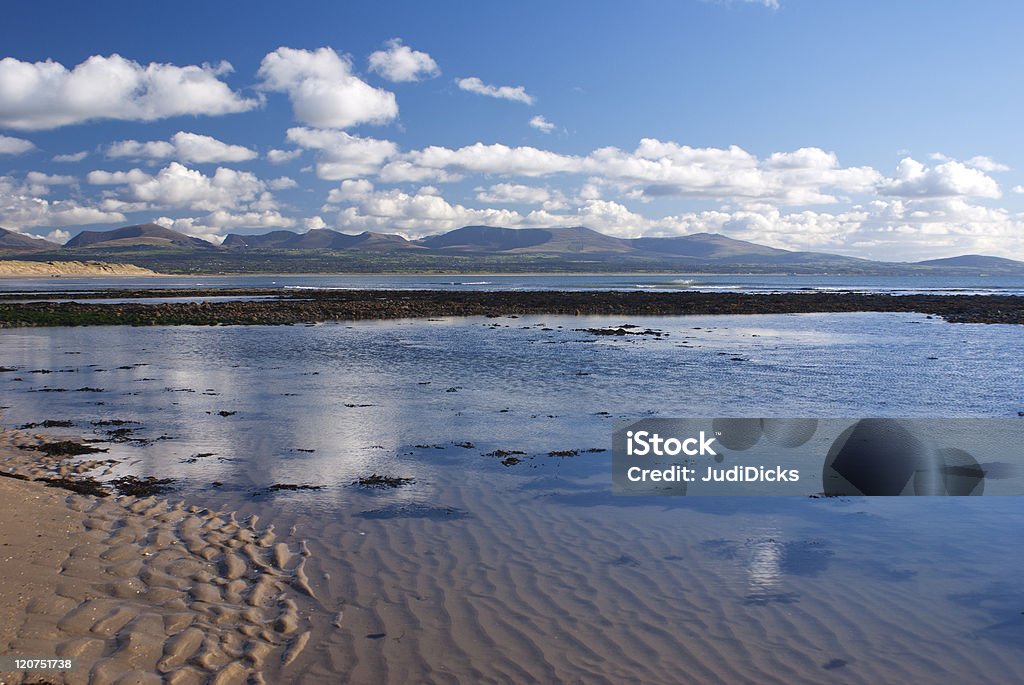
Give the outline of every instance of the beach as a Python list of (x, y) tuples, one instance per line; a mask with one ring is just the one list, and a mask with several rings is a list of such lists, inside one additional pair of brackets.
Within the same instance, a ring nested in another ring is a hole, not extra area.
[[(1020, 348), (1017, 326), (949, 322), (913, 312), (658, 316), (520, 315), (343, 321), (297, 326), (101, 326), (4, 329), (2, 335), (4, 471), (90, 483), (112, 494), (98, 499), (7, 477), (0, 480), (25, 507), (5, 507), (5, 517), (38, 510), (48, 525), (35, 585), (4, 584), (14, 603), (10, 653), (49, 658), (78, 645), (84, 669), (46, 679), (148, 673), (138, 681), (175, 680), (160, 669), (183, 663), (185, 682), (257, 678), (272, 682), (731, 682), (1005, 682), (1020, 670), (1019, 507), (1013, 498), (712, 498), (611, 496), (609, 447), (612, 419), (637, 416), (756, 415), (1016, 416), (1018, 381), (1007, 373)], [(67, 441), (104, 451), (71, 456), (19, 449)], [(83, 600), (78, 572), (85, 576), (97, 610), (84, 619), (66, 619)], [(40, 589), (47, 604), (18, 603)], [(115, 599), (132, 612), (109, 619)]]
[[(5, 430), (0, 436), (0, 454), (4, 477), (0, 479), (2, 541), (0, 600), (0, 652), (25, 658), (75, 659), (74, 669), (36, 674), (53, 683), (134, 683), (265, 682), (263, 672), (269, 659), (277, 672), (298, 657), (309, 638), (306, 604), (313, 596), (303, 569), (309, 552), (304, 543), (278, 541), (273, 525), (259, 527), (255, 518), (240, 522), (231, 514), (152, 497), (69, 494), (84, 471), (96, 470), (94, 461), (73, 465), (30, 449), (44, 441), (40, 437)], [(3, 683), (39, 682), (38, 678), (26, 673), (0, 673)], [(60, 478), (59, 487), (46, 487), (40, 478), (52, 483)]]

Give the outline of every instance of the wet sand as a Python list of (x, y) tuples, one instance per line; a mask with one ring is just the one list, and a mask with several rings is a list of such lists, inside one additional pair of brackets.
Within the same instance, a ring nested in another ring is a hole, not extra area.
[(278, 540), (273, 525), (261, 526), (255, 516), (241, 522), (232, 514), (151, 497), (83, 496), (33, 480), (58, 475), (73, 481), (87, 468), (22, 448), (39, 443), (41, 437), (9, 431), (0, 433), (0, 458), (5, 476), (0, 481), (0, 654), (33, 658), (76, 658), (76, 668), (70, 672), (0, 673), (1, 683), (219, 683), (278, 682), (309, 642), (309, 607), (313, 593), (304, 570), (309, 553), (304, 541)]

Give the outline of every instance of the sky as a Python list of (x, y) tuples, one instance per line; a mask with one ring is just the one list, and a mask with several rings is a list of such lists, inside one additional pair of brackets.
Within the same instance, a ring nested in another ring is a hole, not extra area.
[(1024, 259), (1024, 42), (1024, 3), (988, 1), (699, 0), (477, 3), (463, 2), (93, 2), (6, 2), (0, 27), (0, 227), (63, 242), (77, 233), (152, 221), (218, 243), (229, 233), (321, 229), (399, 233), (411, 239), (468, 225), (539, 227), (583, 225), (619, 237), (670, 236), (709, 231), (786, 249), (813, 250), (879, 259), (909, 260), (977, 253)]

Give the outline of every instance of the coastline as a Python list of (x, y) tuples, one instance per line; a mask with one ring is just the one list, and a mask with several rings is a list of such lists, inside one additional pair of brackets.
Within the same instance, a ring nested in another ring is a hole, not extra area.
[(77, 462), (36, 451), (48, 438), (20, 431), (4, 430), (0, 432), (0, 495), (6, 505), (0, 509), (1, 566), (4, 582), (0, 587), (0, 653), (24, 658), (75, 658), (74, 671), (0, 672), (0, 683), (43, 682), (70, 683), (123, 681), (185, 683), (212, 681), (226, 683), (265, 682), (264, 674), (276, 673), (299, 656), (310, 640), (309, 607), (314, 595), (303, 570), (309, 553), (304, 541), (297, 544), (277, 540), (273, 525), (260, 526), (256, 516), (240, 522), (234, 514), (172, 502), (163, 497), (89, 496), (47, 486), (39, 479), (63, 478), (63, 487), (90, 480), (84, 475), (103, 467), (104, 461)]
[(775, 293), (753, 294), (713, 292), (531, 291), (349, 290), (206, 290), (116, 290), (104, 291), (103, 298), (141, 299), (168, 295), (201, 297), (250, 294), (277, 295), (264, 300), (145, 304), (137, 301), (112, 304), (69, 302), (0, 302), (0, 328), (21, 326), (148, 325), (274, 325), (349, 320), (551, 314), (635, 316), (654, 315), (783, 314), (874, 312), (914, 312), (940, 317), (952, 323), (1024, 324), (1024, 297), (1006, 295), (905, 295), (843, 293)]

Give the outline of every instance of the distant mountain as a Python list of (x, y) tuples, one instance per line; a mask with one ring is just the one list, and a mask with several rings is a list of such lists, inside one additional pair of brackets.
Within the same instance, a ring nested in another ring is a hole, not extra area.
[(705, 233), (699, 233), (684, 236), (668, 237), (638, 238), (626, 241), (639, 250), (662, 255), (672, 255), (715, 259), (728, 258), (740, 256), (779, 257), (793, 253), (789, 251), (765, 246), (745, 241), (733, 239), (719, 234)]
[(1003, 271), (1014, 270), (1024, 272), (1024, 262), (1000, 257), (977, 255), (964, 255), (955, 257), (927, 260), (915, 263), (924, 266), (953, 267), (963, 267), (975, 269), (990, 269), (996, 271)]
[(615, 238), (582, 226), (546, 228), (508, 228), (474, 225), (410, 241), (400, 235), (370, 232), (346, 233), (329, 229), (316, 229), (301, 233), (278, 229), (261, 235), (229, 234), (220, 246), (155, 224), (143, 224), (106, 231), (83, 231), (63, 246), (0, 228), (0, 252), (23, 254), (32, 259), (67, 259), (67, 252), (88, 250), (90, 259), (102, 254), (116, 262), (130, 251), (132, 262), (158, 270), (178, 270), (190, 272), (294, 272), (343, 273), (349, 271), (536, 271), (687, 271), (697, 273), (771, 273), (897, 275), (945, 273), (951, 275), (1024, 275), (1024, 262), (996, 257), (969, 255), (910, 263), (875, 261), (833, 254), (779, 249), (708, 232), (672, 237)]
[(497, 252), (574, 254), (597, 253), (625, 253), (634, 251), (628, 241), (606, 235), (582, 226), (544, 229), (536, 228), (524, 228), (518, 229), (483, 226), (467, 226), (443, 234), (425, 237), (415, 242), (431, 249), (454, 253), (493, 253)]
[(207, 241), (187, 235), (156, 224), (140, 224), (107, 231), (82, 231), (65, 244), (65, 248), (86, 248), (90, 249), (134, 247), (143, 246), (211, 249), (216, 247)]
[(23, 252), (40, 251), (60, 249), (60, 245), (40, 238), (33, 237), (3, 228), (0, 228), (0, 250), (7, 252)]
[(222, 243), (223, 247), (231, 248), (304, 250), (317, 249), (349, 249), (354, 248), (380, 250), (398, 250), (418, 247), (400, 235), (365, 232), (356, 235), (343, 233), (328, 229), (314, 229), (302, 234), (284, 230), (275, 231), (262, 235), (255, 236), (251, 235), (229, 234)]

